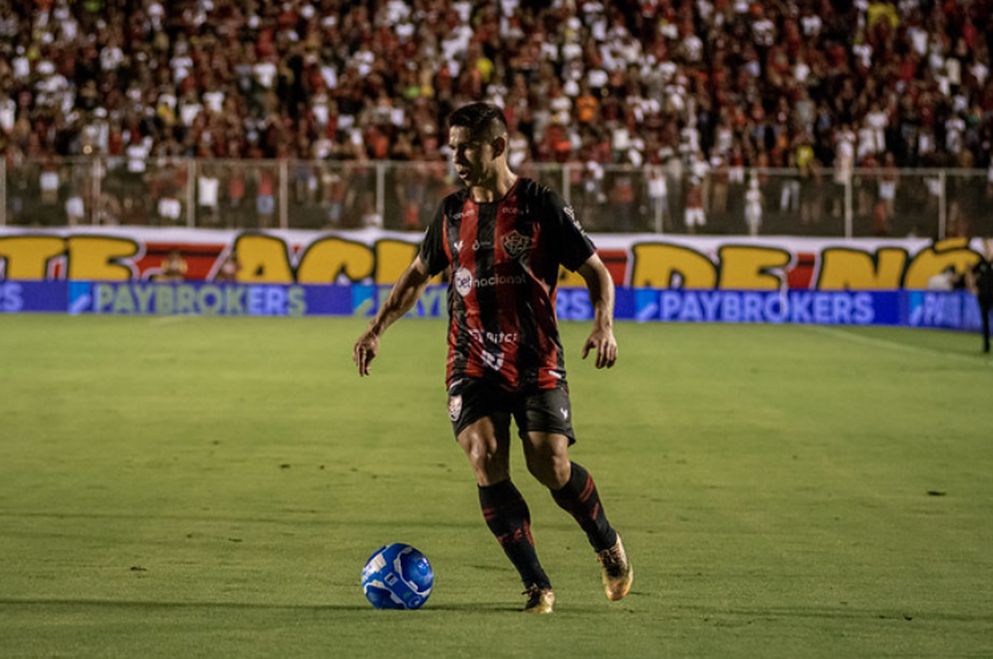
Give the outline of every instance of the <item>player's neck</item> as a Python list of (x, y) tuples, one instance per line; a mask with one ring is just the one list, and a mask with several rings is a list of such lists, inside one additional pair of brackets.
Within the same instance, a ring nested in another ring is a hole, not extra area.
[(480, 203), (491, 203), (499, 200), (506, 196), (516, 182), (518, 177), (508, 168), (495, 171), (492, 177), (478, 185), (470, 187), (470, 195), (473, 201)]

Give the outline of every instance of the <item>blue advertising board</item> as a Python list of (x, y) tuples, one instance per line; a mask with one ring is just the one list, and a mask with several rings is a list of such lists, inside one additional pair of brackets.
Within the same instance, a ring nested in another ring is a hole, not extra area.
[(67, 297), (67, 281), (22, 281), (0, 280), (0, 313), (41, 312), (65, 312)]
[(63, 308), (71, 314), (160, 315), (283, 316), (331, 315), (352, 315), (353, 303), (350, 287), (331, 286), (218, 284), (203, 282), (171, 283), (131, 282), (96, 282), (75, 281), (68, 283), (68, 295)]
[[(823, 291), (801, 290), (762, 291), (653, 289), (618, 288), (614, 315), (617, 319), (645, 322), (705, 322), (848, 325), (891, 325), (972, 330), (980, 328), (979, 309), (974, 297), (966, 292), (898, 291)], [(389, 292), (390, 286), (362, 285), (274, 285), (220, 284), (205, 282), (167, 283), (145, 282), (31, 281), (0, 281), (0, 313), (57, 312), (76, 314), (138, 315), (299, 316), (373, 316)], [(559, 289), (556, 307), (561, 320), (590, 320), (594, 312), (586, 289)], [(447, 288), (443, 286), (428, 287), (409, 316), (437, 318), (447, 316)]]

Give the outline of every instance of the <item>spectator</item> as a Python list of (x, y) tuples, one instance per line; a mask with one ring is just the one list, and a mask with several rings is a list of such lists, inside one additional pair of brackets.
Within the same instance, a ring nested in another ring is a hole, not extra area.
[[(993, 23), (990, 3), (901, 3), (899, 11), (886, 2), (843, 4), (798, 0), (794, 3), (762, 4), (675, 1), (635, 3), (568, 2), (479, 4), (454, 1), (339, 3), (328, 0), (174, 2), (107, 0), (98, 16), (85, 4), (60, 0), (24, 6), (1, 0), (6, 38), (0, 41), (0, 129), (7, 152), (16, 147), (30, 157), (127, 151), (131, 174), (142, 174), (136, 163), (173, 138), (181, 156), (196, 156), (203, 145), (213, 157), (365, 157), (393, 157), (388, 148), (403, 136), (413, 147), (409, 158), (437, 157), (439, 124), (450, 109), (466, 101), (490, 97), (501, 100), (512, 124), (528, 140), (530, 155), (551, 160), (579, 158), (578, 147), (602, 124), (614, 138), (613, 163), (651, 162), (652, 155), (632, 142), (659, 136), (675, 121), (685, 159), (700, 149), (708, 160), (738, 144), (749, 167), (784, 134), (788, 145), (806, 130), (819, 161), (834, 165), (836, 126), (851, 125), (856, 159), (893, 152), (897, 167), (927, 163), (956, 166), (960, 152), (969, 151), (976, 166), (988, 166), (991, 151), (981, 137), (993, 131), (993, 83), (989, 71), (990, 33), (975, 28)], [(567, 138), (550, 151), (539, 148), (551, 123), (564, 128)]]
[(188, 266), (186, 261), (178, 250), (171, 250), (165, 259), (162, 261), (159, 274), (155, 277), (156, 281), (169, 283), (182, 282), (185, 280)]
[(754, 175), (750, 177), (748, 184), (748, 190), (745, 196), (745, 221), (749, 235), (755, 236), (760, 233), (762, 222), (762, 214), (763, 208), (762, 193), (759, 187), (759, 182), (757, 177)]
[(240, 269), (240, 264), (235, 253), (231, 252), (223, 261), (214, 278), (214, 281), (220, 283), (233, 283), (237, 281), (237, 275)]

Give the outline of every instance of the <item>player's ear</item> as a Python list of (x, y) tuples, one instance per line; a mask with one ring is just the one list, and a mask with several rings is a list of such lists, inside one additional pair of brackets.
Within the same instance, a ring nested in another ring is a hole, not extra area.
[(508, 142), (506, 136), (500, 135), (493, 139), (491, 143), (491, 147), (493, 150), (493, 157), (497, 158), (506, 151)]

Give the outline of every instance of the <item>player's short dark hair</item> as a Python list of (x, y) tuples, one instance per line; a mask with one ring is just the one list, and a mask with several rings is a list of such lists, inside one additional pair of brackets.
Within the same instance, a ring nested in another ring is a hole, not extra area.
[(509, 128), (505, 117), (501, 108), (493, 104), (484, 102), (475, 102), (463, 106), (450, 113), (448, 120), (449, 127), (463, 127), (467, 128), (471, 137), (488, 141), (500, 136), (509, 134)]

